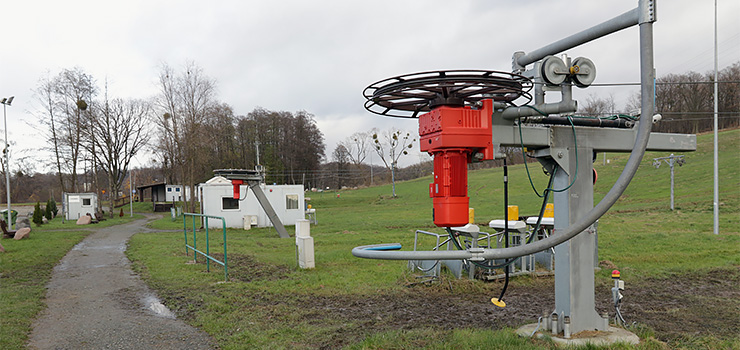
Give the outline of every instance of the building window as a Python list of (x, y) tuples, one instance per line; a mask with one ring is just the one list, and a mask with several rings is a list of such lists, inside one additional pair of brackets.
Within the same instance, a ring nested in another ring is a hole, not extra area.
[(176, 190), (175, 188), (176, 192), (180, 192), (180, 188), (176, 188)]
[(167, 192), (172, 192), (172, 188), (167, 188)]
[(82, 199), (83, 203), (83, 206), (90, 206), (91, 204), (91, 199), (89, 198), (84, 198)]
[(239, 200), (231, 197), (222, 197), (222, 209), (224, 210), (228, 210), (239, 209)]
[(287, 195), (286, 196), (286, 209), (290, 210), (291, 209), (297, 209), (299, 208), (298, 204), (299, 206), (298, 200), (299, 202), (299, 196), (295, 194), (289, 194)]

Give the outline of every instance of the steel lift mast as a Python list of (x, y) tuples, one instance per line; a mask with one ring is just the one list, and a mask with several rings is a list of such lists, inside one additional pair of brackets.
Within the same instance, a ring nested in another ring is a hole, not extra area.
[(259, 203), (272, 223), (280, 238), (289, 238), (290, 236), (274, 209), (262, 190), (260, 186), (263, 181), (263, 173), (259, 170), (233, 169), (216, 169), (213, 173), (217, 176), (222, 176), (231, 181), (233, 188), (233, 199), (242, 200), (240, 190), (240, 185), (246, 185), (251, 189)]
[[(352, 250), (353, 255), (363, 258), (398, 260), (466, 260), (477, 262), (515, 258), (555, 247), (555, 309), (559, 320), (558, 330), (562, 330), (564, 315), (569, 317), (571, 334), (586, 330), (607, 330), (608, 324), (595, 310), (594, 287), (594, 263), (595, 231), (592, 226), (621, 196), (637, 170), (645, 151), (695, 151), (696, 135), (651, 133), (654, 105), (653, 24), (656, 20), (655, 0), (639, 0), (638, 7), (607, 21), (529, 53), (515, 52), (512, 58), (512, 73), (476, 70), (427, 72), (400, 76), (380, 81), (365, 88), (366, 110), (388, 116), (418, 118), (421, 148), (434, 156), (434, 180), (429, 189), (433, 202), (433, 218), (436, 225), (442, 227), (462, 226), (468, 223), (467, 166), (470, 162), (500, 158), (499, 147), (526, 147), (554, 177), (553, 188), (566, 190), (554, 193), (555, 227), (551, 237), (518, 246), (498, 249), (476, 248), (455, 251), (386, 251), (383, 244), (357, 247)], [(637, 121), (568, 118), (554, 115), (575, 113), (578, 103), (572, 99), (572, 86), (586, 88), (595, 80), (596, 66), (587, 58), (560, 58), (553, 55), (634, 25), (639, 25), (641, 93), (641, 119)], [(595, 207), (593, 201), (592, 162), (594, 152), (632, 152), (623, 171), (611, 189)], [(561, 102), (545, 103), (545, 91), (560, 92)], [(534, 89), (534, 104), (514, 105), (514, 101), (532, 101), (531, 89)]]

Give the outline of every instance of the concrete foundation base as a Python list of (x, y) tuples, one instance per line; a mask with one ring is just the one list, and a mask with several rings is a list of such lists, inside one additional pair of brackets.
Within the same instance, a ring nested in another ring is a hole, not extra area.
[[(639, 338), (633, 333), (624, 329), (610, 326), (608, 331), (586, 331), (575, 334), (569, 339), (562, 338), (562, 334), (554, 336), (548, 331), (544, 331), (540, 328), (534, 335), (535, 337), (542, 338), (546, 335), (550, 336), (555, 343), (565, 345), (584, 345), (588, 344), (599, 345), (607, 345), (617, 343), (625, 343), (635, 345), (639, 343)], [(521, 336), (526, 337), (531, 337), (533, 332), (537, 327), (537, 323), (525, 325), (517, 329), (516, 333)]]

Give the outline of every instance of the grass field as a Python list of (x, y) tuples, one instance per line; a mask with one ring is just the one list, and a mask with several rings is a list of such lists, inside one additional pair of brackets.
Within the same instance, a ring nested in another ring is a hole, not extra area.
[[(530, 349), (555, 347), (550, 342), (516, 338), (508, 328), (534, 320), (538, 314), (523, 315), (516, 312), (527, 304), (512, 302), (505, 312), (497, 310), (486, 301), (500, 292), (500, 283), (447, 279), (432, 285), (413, 284), (417, 279), (407, 271), (405, 262), (361, 260), (350, 256), (353, 246), (396, 241), (410, 247), (415, 229), (437, 230), (431, 223), (431, 201), (427, 196), (430, 177), (397, 184), (398, 198), (391, 198), (389, 185), (358, 190), (307, 194), (318, 211), (319, 224), (311, 228), (315, 241), (317, 269), (305, 271), (296, 268), (294, 239), (279, 239), (273, 229), (227, 230), (230, 281), (223, 284), (223, 271), (211, 264), (211, 273), (206, 273), (203, 264), (187, 264), (182, 233), (140, 233), (131, 240), (128, 252), (137, 269), (182, 318), (213, 335), (223, 349), (272, 348), (433, 349), (492, 348)], [(687, 164), (676, 168), (676, 211), (669, 210), (669, 172), (666, 166), (656, 169), (652, 166), (652, 158), (668, 154), (647, 153), (634, 180), (616, 206), (599, 221), (600, 258), (621, 269), (627, 282), (626, 301), (634, 292), (636, 299), (655, 299), (655, 305), (635, 304), (632, 321), (637, 321), (634, 330), (645, 339), (639, 348), (740, 348), (740, 302), (734, 289), (740, 278), (740, 130), (721, 132), (720, 151), (721, 235), (712, 235), (712, 165), (711, 135), (700, 135), (698, 152), (686, 153)], [(478, 222), (483, 225), (503, 212), (501, 169), (489, 169), (470, 172), (469, 191)], [(535, 215), (540, 201), (532, 193), (523, 165), (510, 168), (510, 203), (520, 205), (520, 214)], [(626, 154), (608, 154), (609, 163), (604, 165), (600, 154), (594, 165), (600, 175), (595, 187), (597, 202), (610, 187), (626, 162)], [(697, 306), (715, 305), (698, 310), (688, 305), (663, 306), (661, 299), (682, 304), (658, 288), (676, 280), (718, 284), (720, 295), (702, 295), (694, 284), (686, 284), (676, 293)], [(668, 314), (687, 312), (721, 322), (718, 329), (667, 329), (668, 321), (660, 321), (664, 312)], [(534, 291), (549, 292), (552, 278), (515, 278), (508, 294), (511, 301)], [(609, 268), (597, 273), (597, 303), (608, 300)], [(534, 183), (540, 190), (547, 180), (537, 165), (530, 167)], [(166, 217), (156, 225), (160, 228), (181, 228)], [(481, 315), (461, 316), (460, 308), (481, 311)], [(217, 237), (210, 245), (222, 244)]]
[[(423, 283), (407, 270), (405, 262), (363, 260), (352, 257), (349, 251), (357, 245), (399, 241), (409, 250), (415, 229), (438, 230), (431, 224), (431, 201), (427, 196), (429, 177), (397, 184), (398, 198), (390, 198), (390, 185), (335, 193), (310, 193), (312, 205), (318, 209), (319, 224), (311, 228), (315, 241), (317, 269), (297, 270), (294, 239), (279, 239), (273, 229), (227, 230), (230, 282), (223, 283), (223, 270), (213, 263), (208, 274), (203, 263), (189, 264), (193, 257), (185, 255), (182, 231), (136, 234), (129, 244), (128, 255), (143, 278), (181, 318), (211, 334), (223, 349), (273, 348), (425, 349), (555, 349), (551, 341), (525, 339), (514, 336), (511, 328), (533, 321), (552, 305), (552, 278), (519, 277), (513, 280), (506, 295), (507, 309), (494, 308), (487, 300), (501, 292), (501, 283), (450, 279), (447, 275), (436, 283)], [(721, 235), (712, 235), (712, 170), (711, 135), (700, 135), (698, 152), (686, 153), (687, 163), (676, 170), (676, 211), (669, 210), (669, 173), (667, 167), (653, 168), (651, 158), (667, 154), (647, 154), (636, 177), (616, 206), (599, 221), (600, 259), (620, 269), (627, 284), (623, 311), (629, 322), (637, 322), (631, 329), (643, 338), (640, 349), (690, 348), (715, 349), (740, 348), (740, 187), (740, 129), (721, 133), (720, 173)], [(23, 349), (33, 318), (43, 307), (43, 295), (53, 267), (66, 252), (89, 233), (55, 222), (33, 230), (30, 241), (1, 240), (7, 251), (0, 258), (0, 349)], [(501, 168), (470, 172), (469, 191), (479, 225), (503, 216)], [(540, 200), (533, 195), (523, 166), (510, 168), (510, 203), (519, 205), (521, 215), (535, 215)], [(602, 164), (601, 154), (594, 165), (600, 176), (595, 188), (597, 201), (609, 188), (626, 162), (626, 155), (608, 154), (609, 164)], [(597, 308), (607, 310), (610, 283), (608, 268), (597, 273)], [(152, 225), (159, 229), (181, 229), (182, 224), (165, 217)], [(547, 180), (537, 166), (530, 167), (535, 185), (541, 189)], [(221, 245), (219, 230), (211, 230), (212, 248)], [(100, 224), (109, 225), (128, 221), (127, 215)], [(608, 349), (630, 348), (617, 344)]]
[[(32, 223), (32, 231), (29, 238), (24, 240), (2, 239), (1, 243), (5, 249), (5, 253), (0, 253), (0, 349), (23, 349), (30, 333), (33, 319), (45, 306), (43, 300), (46, 293), (46, 285), (50, 279), (53, 268), (65, 254), (91, 232), (84, 227), (69, 221), (63, 224), (60, 215), (47, 224), (38, 227)], [(127, 215), (122, 218), (116, 218), (107, 220), (95, 225), (95, 228), (119, 224), (132, 221)]]

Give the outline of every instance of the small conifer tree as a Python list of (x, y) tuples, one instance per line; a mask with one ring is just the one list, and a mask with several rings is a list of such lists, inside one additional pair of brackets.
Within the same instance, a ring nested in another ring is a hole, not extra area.
[(46, 220), (51, 221), (53, 218), (52, 208), (51, 203), (51, 199), (48, 201), (47, 202), (45, 207), (44, 216), (48, 219)]
[(58, 213), (58, 210), (57, 205), (54, 198), (52, 197), (50, 200), (51, 207), (51, 211), (53, 215), (53, 217), (56, 217)]
[(34, 211), (32, 216), (32, 220), (37, 226), (41, 226), (43, 222), (43, 214), (39, 202), (37, 202), (34, 208)]

